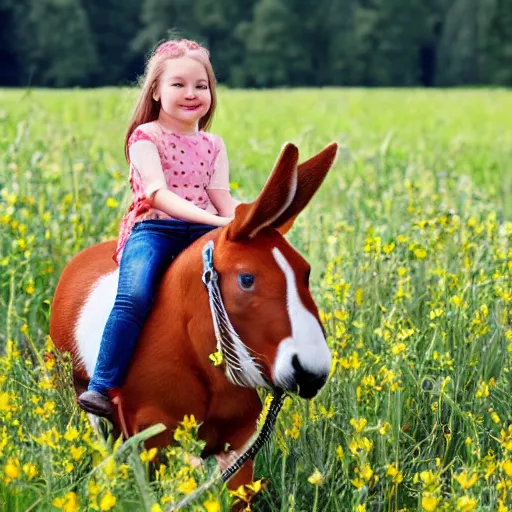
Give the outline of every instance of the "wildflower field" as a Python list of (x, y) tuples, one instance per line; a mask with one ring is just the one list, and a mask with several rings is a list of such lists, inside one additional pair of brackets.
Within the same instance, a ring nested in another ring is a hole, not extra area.
[[(297, 143), (303, 161), (334, 139), (341, 145), (336, 163), (322, 187), (287, 237), (313, 266), (311, 284), (334, 356), (330, 381), (317, 398), (309, 402), (294, 397), (287, 399), (272, 440), (256, 458), (256, 484), (231, 494), (218, 483), (185, 510), (221, 511), (237, 500), (245, 502), (258, 495), (247, 511), (512, 511), (512, 192), (512, 92), (501, 90), (338, 90), (221, 91), (213, 131), (224, 137), (230, 158), (232, 190), (240, 200), (253, 200), (261, 188), (284, 141)], [(62, 267), (82, 248), (113, 237), (130, 196), (123, 150), (125, 129), (137, 92), (133, 89), (0, 91), (0, 511), (165, 510), (214, 475), (214, 460), (195, 470), (187, 457), (200, 451), (195, 418), (186, 417), (176, 434), (177, 444), (166, 450), (150, 478), (150, 463), (156, 453), (143, 450), (140, 438), (121, 445), (116, 439), (99, 440), (74, 404), (68, 360), (55, 353), (47, 332), (51, 299)]]

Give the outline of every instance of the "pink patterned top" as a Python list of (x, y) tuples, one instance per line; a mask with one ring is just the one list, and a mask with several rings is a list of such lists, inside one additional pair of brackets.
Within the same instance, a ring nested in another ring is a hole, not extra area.
[(202, 131), (192, 135), (180, 134), (166, 131), (156, 122), (150, 122), (136, 128), (128, 140), (130, 167), (130, 182), (133, 195), (132, 202), (121, 222), (117, 246), (113, 258), (118, 263), (134, 223), (151, 218), (173, 218), (165, 213), (152, 207), (150, 201), (151, 196), (160, 188), (167, 188), (181, 197), (192, 202), (197, 206), (212, 213), (216, 212), (206, 192), (210, 189), (220, 189), (229, 190), (229, 180), (227, 162), (223, 163), (217, 162), (219, 153), (224, 146), (222, 139), (215, 135)]

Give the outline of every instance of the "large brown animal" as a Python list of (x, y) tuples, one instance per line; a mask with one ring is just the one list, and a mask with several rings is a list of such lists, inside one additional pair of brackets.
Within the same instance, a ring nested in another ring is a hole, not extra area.
[[(140, 337), (125, 383), (118, 392), (120, 428), (128, 437), (155, 423), (162, 423), (169, 428), (151, 441), (153, 445), (162, 446), (171, 443), (173, 431), (186, 414), (193, 414), (202, 424), (198, 435), (207, 442), (202, 456), (222, 454), (227, 442), (233, 450), (239, 450), (254, 433), (262, 406), (255, 388), (263, 386), (292, 391), (305, 398), (313, 398), (326, 382), (331, 367), (331, 356), (308, 284), (310, 266), (283, 236), (320, 186), (335, 158), (337, 145), (332, 143), (311, 159), (298, 166), (298, 149), (291, 144), (285, 145), (263, 190), (253, 203), (238, 205), (233, 222), (205, 235), (182, 253), (165, 273), (151, 312)], [(58, 350), (72, 353), (74, 385), (77, 396), (85, 389), (94, 369), (103, 329), (115, 299), (118, 271), (112, 257), (116, 242), (107, 241), (83, 250), (64, 268), (54, 296), (50, 324), (50, 334)], [(227, 377), (223, 366), (214, 366), (208, 356), (217, 349), (208, 296), (201, 278), (203, 273), (202, 249), (210, 239), (214, 244), (214, 267), (218, 274), (221, 293), (229, 320), (248, 351), (239, 355), (245, 387), (234, 385)], [(229, 483), (231, 487), (249, 483), (253, 476), (253, 465), (249, 460)]]

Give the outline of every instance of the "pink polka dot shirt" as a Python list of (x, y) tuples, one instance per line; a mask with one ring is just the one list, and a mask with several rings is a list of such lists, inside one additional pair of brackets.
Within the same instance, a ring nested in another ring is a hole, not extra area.
[(128, 142), (130, 166), (130, 182), (133, 195), (132, 202), (121, 222), (117, 246), (113, 259), (118, 262), (134, 223), (151, 218), (173, 218), (151, 206), (150, 198), (159, 189), (166, 188), (210, 213), (216, 212), (208, 196), (208, 189), (218, 189), (229, 190), (229, 174), (227, 162), (218, 162), (219, 153), (224, 144), (220, 137), (203, 131), (190, 135), (166, 131), (155, 121), (136, 127)]

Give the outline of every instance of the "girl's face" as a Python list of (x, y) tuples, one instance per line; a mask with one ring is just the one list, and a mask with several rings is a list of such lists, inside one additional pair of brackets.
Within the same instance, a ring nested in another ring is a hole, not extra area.
[(161, 100), (160, 117), (171, 125), (176, 124), (178, 128), (196, 130), (198, 121), (209, 111), (211, 103), (211, 97), (206, 69), (200, 62), (189, 57), (184, 57), (169, 59), (165, 62), (165, 69), (161, 76), (153, 97), (156, 101)]

